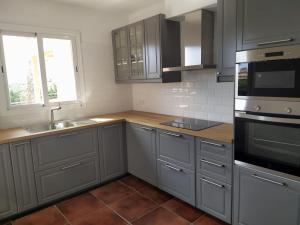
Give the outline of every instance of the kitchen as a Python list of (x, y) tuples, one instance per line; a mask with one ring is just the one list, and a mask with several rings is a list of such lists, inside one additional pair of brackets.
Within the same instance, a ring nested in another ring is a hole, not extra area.
[(93, 1), (41, 0), (0, 0), (0, 63), (1, 67), (0, 98), (0, 224), (174, 224), (219, 225), (223, 224), (246, 225), (300, 225), (300, 200), (299, 85), (299, 35), (298, 27), (300, 3), (295, 0), (284, 3), (278, 0), (191, 0), (183, 2), (178, 0)]

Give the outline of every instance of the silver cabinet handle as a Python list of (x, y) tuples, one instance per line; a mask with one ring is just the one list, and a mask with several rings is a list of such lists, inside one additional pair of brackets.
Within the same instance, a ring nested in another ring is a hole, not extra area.
[(183, 172), (183, 170), (169, 165), (167, 164), (165, 164), (166, 167), (170, 169), (175, 170), (177, 172)]
[(73, 168), (81, 165), (81, 163), (76, 163), (69, 165), (61, 168), (61, 170), (65, 170)]
[(107, 129), (115, 127), (119, 125), (120, 124), (113, 124), (115, 125), (103, 126), (104, 129)]
[(204, 178), (202, 178), (203, 181), (207, 183), (211, 184), (220, 188), (225, 188), (225, 186), (223, 185), (218, 184), (214, 182), (208, 180)]
[(77, 135), (79, 134), (77, 132), (73, 132), (71, 133), (63, 134), (58, 137), (62, 138), (67, 137)]
[(282, 43), (291, 42), (295, 40), (292, 38), (288, 38), (289, 39), (274, 40), (276, 41), (263, 42), (256, 44), (259, 46), (269, 45), (274, 44), (278, 44)]
[(163, 134), (175, 137), (182, 137), (182, 135), (181, 134), (177, 134), (168, 132), (163, 132)]
[(257, 174), (253, 174), (252, 177), (262, 180), (267, 182), (281, 186), (287, 186), (287, 184), (286, 183), (274, 181), (263, 177), (258, 176)]
[(25, 145), (30, 144), (30, 142), (22, 142), (18, 143), (14, 143), (10, 145), (13, 147), (17, 147)]
[(145, 127), (141, 127), (141, 129), (149, 131), (153, 131), (154, 129), (153, 128)]
[(219, 144), (206, 141), (200, 141), (203, 143), (214, 146), (219, 147), (224, 147), (224, 145), (223, 144)]
[(200, 159), (202, 160), (200, 161), (208, 164), (213, 165), (217, 167), (221, 167), (222, 168), (223, 167), (224, 169), (225, 165), (221, 164), (213, 163), (215, 162), (208, 161), (204, 159)]

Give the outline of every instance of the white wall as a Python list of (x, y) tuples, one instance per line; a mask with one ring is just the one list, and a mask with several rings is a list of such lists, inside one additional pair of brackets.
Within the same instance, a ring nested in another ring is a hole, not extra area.
[[(128, 110), (132, 108), (132, 94), (131, 85), (117, 85), (114, 81), (111, 35), (110, 31), (114, 28), (124, 25), (128, 23), (128, 15), (111, 14), (73, 6), (39, 0), (0, 0), (0, 23), (10, 23), (33, 26), (37, 26), (53, 28), (79, 30), (82, 35), (82, 41), (81, 45), (83, 54), (86, 96), (86, 108), (65, 109), (58, 113), (58, 118), (75, 118), (98, 114)], [(0, 128), (14, 127), (26, 124), (48, 120), (49, 116), (49, 110), (41, 110), (26, 112), (7, 112), (2, 90), (0, 90)]]
[[(231, 123), (233, 122), (233, 102), (234, 90), (233, 83), (216, 83), (215, 70), (202, 70), (204, 71), (184, 72), (182, 76), (184, 82), (169, 84), (133, 84), (133, 109), (138, 110), (182, 116), (197, 118), (214, 120)], [(164, 0), (164, 5), (157, 5), (144, 9), (129, 16), (129, 21), (134, 22), (154, 15), (159, 13), (163, 13), (167, 15), (167, 17), (173, 17), (191, 11), (207, 7), (216, 3), (216, 0)]]
[(214, 120), (217, 121), (232, 123), (233, 121), (233, 98), (234, 92), (233, 83), (216, 83), (215, 70), (205, 70), (203, 71), (184, 72), (183, 77), (183, 81), (180, 83), (158, 84), (137, 84), (133, 85), (133, 108), (136, 110), (152, 112), (187, 117)]

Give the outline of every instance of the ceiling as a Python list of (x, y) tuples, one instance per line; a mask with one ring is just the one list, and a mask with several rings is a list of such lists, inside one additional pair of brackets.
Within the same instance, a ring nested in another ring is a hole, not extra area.
[(60, 2), (68, 4), (78, 5), (80, 6), (87, 7), (103, 11), (118, 12), (124, 12), (128, 13), (136, 11), (160, 2), (164, 2), (164, 0), (50, 0), (53, 1)]

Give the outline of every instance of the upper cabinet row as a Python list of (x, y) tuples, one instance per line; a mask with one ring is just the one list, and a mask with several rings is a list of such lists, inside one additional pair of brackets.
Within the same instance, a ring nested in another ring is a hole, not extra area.
[(158, 15), (144, 20), (113, 31), (112, 34), (114, 51), (115, 73), (116, 82), (181, 82), (181, 72), (174, 72), (166, 74), (163, 74), (162, 69), (163, 67), (176, 66), (180, 66), (180, 26), (178, 22), (166, 20), (163, 15)]

